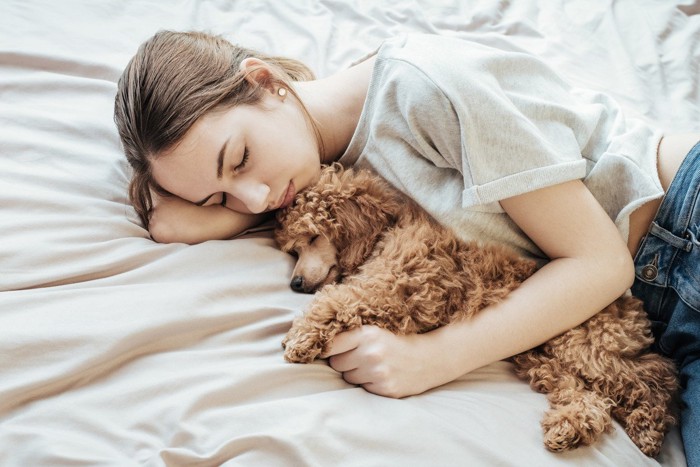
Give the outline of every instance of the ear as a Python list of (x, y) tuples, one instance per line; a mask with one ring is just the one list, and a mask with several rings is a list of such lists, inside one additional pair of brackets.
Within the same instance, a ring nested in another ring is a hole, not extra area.
[(274, 74), (270, 65), (264, 61), (254, 57), (248, 57), (242, 61), (239, 67), (240, 71), (244, 73), (246, 79), (252, 86), (259, 86), (265, 89), (271, 93), (276, 95), (277, 87), (275, 84), (276, 80)]
[(344, 273), (354, 273), (359, 266), (365, 262), (373, 250), (381, 234), (386, 227), (386, 219), (374, 219), (368, 214), (366, 194), (349, 197), (332, 210), (336, 220), (337, 233), (334, 234), (340, 239), (335, 243), (340, 245), (338, 257), (339, 265)]
[(339, 263), (344, 272), (354, 272), (370, 255), (383, 232), (393, 225), (402, 207), (392, 199), (392, 192), (381, 190), (382, 185), (375, 186), (376, 179), (371, 179), (366, 186), (359, 183), (362, 177), (358, 176), (353, 183), (358, 183), (352, 192), (344, 194), (343, 201), (331, 206), (331, 210), (336, 221), (336, 226), (338, 233), (334, 234), (340, 239), (334, 244), (339, 245)]

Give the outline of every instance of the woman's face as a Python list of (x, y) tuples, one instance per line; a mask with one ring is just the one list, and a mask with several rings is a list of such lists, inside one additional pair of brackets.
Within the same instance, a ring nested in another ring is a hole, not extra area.
[(225, 203), (227, 208), (244, 213), (259, 213), (278, 209), (291, 203), (296, 193), (311, 184), (320, 173), (320, 157), (315, 136), (300, 107), (292, 98), (267, 92), (257, 105), (244, 105), (208, 113), (198, 120), (175, 147), (155, 157), (151, 164), (156, 182), (170, 193), (198, 205), (212, 205)]

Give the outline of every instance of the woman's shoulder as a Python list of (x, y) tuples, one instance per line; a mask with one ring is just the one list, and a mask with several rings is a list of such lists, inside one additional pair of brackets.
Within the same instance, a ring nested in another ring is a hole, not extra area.
[(394, 76), (414, 87), (420, 81), (432, 83), (449, 96), (454, 92), (460, 95), (488, 87), (498, 87), (502, 80), (508, 81), (534, 75), (550, 75), (551, 71), (537, 57), (522, 51), (506, 42), (483, 38), (479, 41), (456, 37), (432, 34), (404, 34), (385, 41), (379, 49), (377, 55), (378, 67), (385, 71), (398, 70)]
[(417, 93), (421, 90), (434, 91), (434, 86), (455, 76), (459, 73), (454, 67), (461, 67), (464, 63), (463, 59), (456, 61), (450, 59), (454, 56), (454, 49), (471, 47), (471, 44), (461, 40), (438, 35), (412, 33), (400, 35), (387, 40), (382, 44), (377, 53), (377, 63), (375, 71), (384, 81), (389, 80), (392, 87), (404, 87)]
[(451, 55), (457, 50), (466, 48), (470, 48), (473, 44), (469, 42), (441, 35), (408, 33), (391, 38), (385, 41), (380, 48), (378, 54), (379, 59), (388, 61), (395, 60), (421, 67), (428, 65), (445, 64)]
[(521, 55), (526, 53), (507, 41), (500, 40), (495, 41), (487, 37), (481, 39), (421, 33), (405, 33), (385, 40), (379, 48), (379, 56), (388, 59), (404, 60), (409, 62), (454, 65), (460, 63), (467, 58), (495, 59), (514, 54)]

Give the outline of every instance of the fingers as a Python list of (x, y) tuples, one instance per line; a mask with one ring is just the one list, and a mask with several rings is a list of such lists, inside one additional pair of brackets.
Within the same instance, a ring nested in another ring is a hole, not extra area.
[(432, 351), (428, 333), (420, 334), (398, 335), (377, 326), (364, 325), (356, 329), (338, 334), (328, 345), (328, 350), (323, 354), (323, 358), (329, 358), (329, 366), (342, 374), (344, 380), (351, 384), (359, 385), (369, 392), (386, 397), (399, 398), (421, 393), (452, 380), (455, 377), (445, 378), (446, 371), (451, 368), (449, 359), (442, 358), (436, 359)]
[(343, 373), (343, 379), (350, 384), (355, 384), (361, 386), (367, 391), (380, 396), (392, 398), (401, 398), (412, 394), (409, 392), (401, 392), (395, 381), (373, 376), (366, 374), (360, 369), (356, 369), (348, 372)]
[(336, 335), (323, 357), (329, 357), (329, 365), (335, 370), (341, 373), (344, 380), (351, 384), (359, 385), (369, 392), (386, 397), (399, 398), (425, 391), (420, 385), (424, 378), (422, 374), (415, 375), (418, 383), (412, 382), (410, 378), (412, 372), (405, 369), (415, 367), (411, 364), (410, 351), (413, 336), (398, 336), (385, 329), (369, 325), (364, 325), (359, 328)]
[(329, 365), (336, 371), (342, 373), (357, 369), (361, 363), (358, 358), (357, 352), (349, 351), (337, 355), (331, 356), (328, 361)]
[(354, 330), (339, 334), (333, 340), (326, 354), (329, 358), (329, 365), (336, 371), (341, 373), (344, 380), (349, 383), (363, 386), (367, 391), (386, 396), (389, 391), (385, 389), (388, 372), (385, 338), (395, 336), (388, 331), (372, 326), (363, 326)]
[(353, 350), (357, 348), (361, 341), (361, 337), (362, 328), (356, 328), (356, 329), (338, 334), (333, 339), (328, 345), (328, 349), (321, 356), (321, 358), (326, 358)]

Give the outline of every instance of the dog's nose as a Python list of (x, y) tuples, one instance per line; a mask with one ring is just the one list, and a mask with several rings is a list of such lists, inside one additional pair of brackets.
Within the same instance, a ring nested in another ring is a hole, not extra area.
[(291, 281), (290, 286), (294, 291), (299, 292), (304, 292), (304, 278), (301, 276), (295, 276)]

